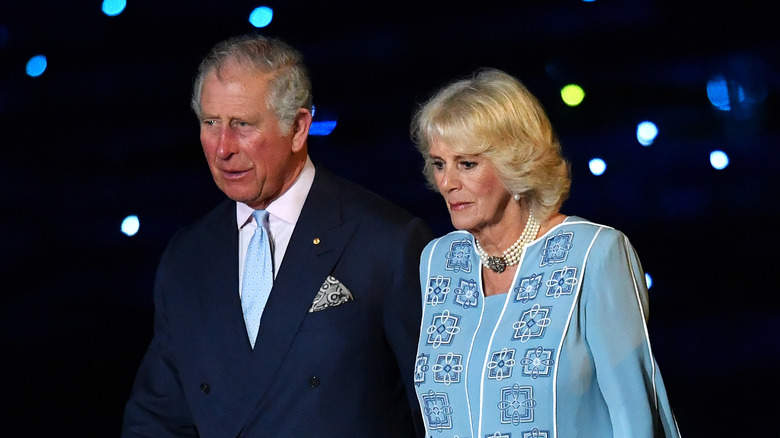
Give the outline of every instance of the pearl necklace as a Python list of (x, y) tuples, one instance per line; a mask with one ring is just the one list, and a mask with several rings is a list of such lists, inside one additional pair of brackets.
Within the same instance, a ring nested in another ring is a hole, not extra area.
[(481, 260), (482, 264), (497, 273), (503, 272), (507, 266), (512, 266), (519, 263), (522, 253), (526, 245), (533, 241), (538, 233), (541, 223), (530, 214), (525, 227), (519, 239), (512, 245), (503, 252), (502, 256), (489, 256), (481, 246), (479, 242), (475, 239), (476, 250)]

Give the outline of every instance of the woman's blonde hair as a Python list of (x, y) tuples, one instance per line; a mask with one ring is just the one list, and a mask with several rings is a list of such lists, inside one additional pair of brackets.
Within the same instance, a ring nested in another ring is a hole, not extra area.
[(418, 110), (412, 121), (412, 137), (425, 161), (424, 172), (430, 186), (436, 189), (429, 149), (434, 141), (439, 141), (463, 155), (480, 155), (490, 160), (498, 171), (500, 180), (509, 192), (526, 198), (535, 217), (544, 220), (557, 211), (568, 196), (571, 180), (569, 164), (562, 156), (560, 145), (553, 132), (551, 124), (539, 102), (517, 79), (499, 70), (485, 69), (477, 72), (473, 77), (457, 81), (443, 88)]

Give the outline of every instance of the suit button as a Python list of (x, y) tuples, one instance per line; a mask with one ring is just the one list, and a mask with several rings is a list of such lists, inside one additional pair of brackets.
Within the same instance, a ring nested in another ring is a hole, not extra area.
[(209, 394), (210, 390), (210, 388), (208, 384), (204, 383), (203, 382), (200, 386), (201, 391), (205, 394)]
[(320, 380), (318, 377), (314, 376), (309, 380), (309, 383), (312, 388), (317, 388), (320, 384)]

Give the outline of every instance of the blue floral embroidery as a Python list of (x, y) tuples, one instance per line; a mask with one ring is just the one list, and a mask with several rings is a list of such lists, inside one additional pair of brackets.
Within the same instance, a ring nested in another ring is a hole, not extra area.
[(448, 397), (446, 393), (437, 393), (431, 390), (426, 394), (422, 394), (423, 406), (423, 413), (427, 418), (429, 427), (433, 430), (448, 429), (452, 429), (452, 408), (449, 403)]
[(565, 267), (561, 269), (554, 271), (550, 280), (545, 283), (548, 287), (545, 295), (558, 298), (562, 295), (571, 295), (578, 283), (578, 279), (576, 278), (577, 268), (575, 267)]
[(531, 386), (519, 386), (516, 382), (513, 386), (501, 388), (501, 398), (497, 406), (500, 411), (500, 422), (503, 424), (510, 424), (517, 425), (521, 423), (533, 421), (534, 413), (534, 409), (537, 403), (533, 398), (533, 390)]
[(448, 344), (452, 342), (453, 336), (459, 332), (460, 328), (458, 325), (460, 317), (456, 315), (451, 315), (448, 309), (439, 314), (434, 314), (431, 325), (427, 329), (428, 338), (427, 343), (435, 348), (437, 348), (443, 344)]
[(537, 428), (533, 428), (532, 430), (528, 431), (524, 431), (522, 437), (520, 438), (548, 438), (550, 432), (548, 431), (542, 431)]
[(534, 379), (541, 377), (549, 377), (554, 364), (553, 355), (553, 350), (544, 348), (540, 346), (538, 347), (527, 350), (524, 358), (520, 360), (520, 363), (523, 367), (522, 375), (530, 376)]
[(524, 312), (519, 320), (512, 325), (515, 331), (513, 338), (522, 342), (526, 342), (530, 339), (536, 337), (540, 338), (544, 336), (545, 328), (550, 325), (551, 321), (549, 317), (552, 307), (543, 307), (536, 303), (532, 308)]
[(515, 297), (515, 301), (518, 301), (524, 304), (535, 298), (542, 284), (542, 274), (533, 274), (532, 276), (526, 277), (520, 279), (520, 285), (514, 288)]
[(485, 438), (511, 438), (511, 433), (507, 433), (505, 434), (499, 431), (494, 432), (496, 433), (485, 435)]
[(457, 272), (462, 271), (468, 273), (472, 272), (471, 271), (472, 242), (468, 239), (451, 242), (450, 251), (445, 254), (446, 260), (445, 269)]
[(540, 265), (540, 267), (557, 263), (561, 263), (566, 261), (568, 254), (572, 247), (573, 232), (567, 232), (559, 231), (559, 232), (551, 236), (546, 239), (545, 246), (542, 252), (542, 259)]
[(415, 385), (419, 386), (426, 382), (426, 373), (429, 368), (428, 363), (429, 355), (422, 353), (416, 359), (414, 375), (414, 381)]
[(444, 303), (448, 294), (450, 291), (450, 278), (439, 275), (429, 279), (429, 283), (426, 294), (426, 303), (435, 306)]
[(515, 364), (514, 358), (516, 350), (504, 348), (503, 349), (492, 353), (491, 358), (487, 365), (488, 371), (488, 378), (491, 379), (502, 380), (511, 377), (513, 368)]
[(476, 307), (478, 303), (479, 290), (478, 292), (476, 281), (472, 279), (460, 279), (460, 285), (454, 290), (455, 296), (455, 303), (461, 305), (463, 309), (467, 309), (470, 307)]
[(463, 370), (462, 361), (462, 355), (450, 353), (442, 354), (437, 356), (436, 364), (432, 365), (432, 369), (434, 374), (434, 382), (443, 383), (447, 385), (460, 382), (460, 376)]

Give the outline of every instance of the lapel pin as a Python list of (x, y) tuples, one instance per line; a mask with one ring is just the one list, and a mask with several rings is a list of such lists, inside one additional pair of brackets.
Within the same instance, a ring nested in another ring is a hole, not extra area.
[(320, 243), (320, 239), (318, 238), (314, 238), (313, 240), (313, 244), (316, 245), (318, 245)]

